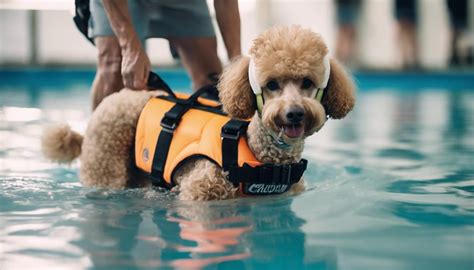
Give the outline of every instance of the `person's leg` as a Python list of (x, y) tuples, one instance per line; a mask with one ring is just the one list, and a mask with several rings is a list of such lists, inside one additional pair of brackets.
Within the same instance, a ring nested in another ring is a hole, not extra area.
[(193, 89), (197, 90), (203, 86), (213, 83), (209, 78), (209, 74), (219, 73), (223, 70), (219, 59), (217, 55), (217, 43), (212, 21), (207, 4), (206, 0), (190, 0), (188, 1), (156, 1), (153, 9), (149, 8), (149, 16), (151, 19), (148, 29), (147, 37), (159, 37), (168, 39), (172, 48), (175, 48), (184, 67), (191, 78)]
[(339, 27), (337, 35), (336, 52), (336, 57), (342, 62), (346, 64), (350, 64), (354, 57), (355, 48), (356, 44), (356, 23), (357, 23), (360, 5), (360, 0), (336, 0), (337, 10), (337, 19)]
[(399, 28), (398, 32), (400, 51), (404, 68), (412, 68), (416, 67), (417, 63), (417, 54), (416, 31), (416, 26), (412, 21), (408, 20), (401, 20), (398, 22)]
[(409, 68), (415, 68), (417, 65), (417, 48), (416, 31), (417, 13), (416, 4), (414, 0), (395, 0), (395, 15), (397, 19), (398, 23), (398, 40), (401, 58), (402, 60), (402, 67)]
[[(467, 59), (462, 59), (463, 49), (460, 42), (463, 36), (463, 32), (467, 29), (467, 17), (468, 5), (467, 0), (447, 0), (447, 4), (450, 18), (451, 28), (451, 50), (450, 65), (459, 65)], [(468, 54), (469, 48), (465, 48), (464, 53), (464, 58), (467, 58)]]
[(349, 64), (351, 61), (353, 56), (356, 36), (355, 26), (351, 24), (343, 24), (345, 25), (340, 25), (338, 30), (337, 37), (336, 52), (336, 56), (342, 63)]
[[(103, 98), (111, 94), (120, 90), (124, 87), (121, 72), (121, 62), (122, 58), (121, 49), (108, 20), (107, 14), (104, 8), (102, 0), (90, 0), (90, 6), (91, 17), (89, 21), (89, 37), (93, 39), (98, 51), (98, 55), (97, 72), (92, 87), (92, 109), (94, 110), (99, 105)], [(143, 6), (142, 1), (128, 0), (129, 10), (132, 17), (135, 30), (142, 41), (144, 40), (146, 27), (148, 23), (148, 18), (145, 13), (146, 7)]]
[(121, 59), (122, 61), (121, 50), (118, 41), (115, 36), (99, 36), (94, 39), (98, 52), (97, 72), (92, 86), (92, 109), (95, 110), (95, 109), (105, 97), (113, 93), (117, 92), (123, 88), (123, 82), (121, 74)]
[(209, 74), (221, 73), (222, 69), (222, 66), (217, 54), (217, 42), (215, 37), (200, 37), (198, 38), (169, 38), (170, 43), (176, 48), (180, 56), (180, 58), (192, 81), (192, 86), (194, 90), (198, 89), (206, 85), (213, 83), (213, 81), (209, 79)]

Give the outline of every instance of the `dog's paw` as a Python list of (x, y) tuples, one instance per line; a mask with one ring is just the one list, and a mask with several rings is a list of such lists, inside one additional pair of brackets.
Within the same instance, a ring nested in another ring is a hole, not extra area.
[(231, 183), (222, 178), (219, 177), (214, 179), (198, 179), (190, 181), (183, 182), (180, 187), (179, 199), (184, 200), (205, 201), (214, 200), (222, 200), (226, 199), (235, 198), (237, 193), (238, 188), (234, 187)]
[(179, 198), (182, 200), (193, 201), (203, 201), (228, 199), (236, 197), (237, 189), (229, 182), (225, 178), (220, 167), (206, 159), (197, 159), (183, 165), (176, 173), (176, 177), (175, 180), (179, 187)]
[(304, 179), (302, 177), (298, 182), (291, 186), (290, 190), (287, 192), (291, 195), (297, 195), (305, 191), (306, 188)]

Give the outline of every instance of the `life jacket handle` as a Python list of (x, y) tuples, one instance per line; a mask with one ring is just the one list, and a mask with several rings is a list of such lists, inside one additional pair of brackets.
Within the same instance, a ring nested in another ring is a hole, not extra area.
[(176, 95), (165, 81), (157, 74), (151, 71), (150, 71), (148, 79), (147, 86), (151, 89), (157, 89), (162, 90), (166, 92), (171, 96), (175, 98), (176, 98)]

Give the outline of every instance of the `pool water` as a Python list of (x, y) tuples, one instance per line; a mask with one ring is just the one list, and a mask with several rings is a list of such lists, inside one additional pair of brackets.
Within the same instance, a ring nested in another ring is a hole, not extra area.
[[(474, 77), (468, 74), (402, 75), (357, 74), (359, 89), (356, 109), (344, 120), (330, 120), (319, 133), (307, 139), (304, 155), (310, 164), (305, 176), (308, 190), (296, 197), (280, 196), (212, 202), (179, 202), (172, 194), (150, 189), (113, 190), (84, 188), (79, 183), (77, 161), (69, 166), (50, 163), (40, 153), (40, 136), (43, 128), (52, 123), (66, 121), (76, 130), (84, 131), (89, 117), (89, 88), (93, 75), (90, 70), (76, 71), (13, 70), (0, 72), (0, 269), (154, 269), (158, 268), (209, 269), (474, 269)], [(182, 71), (161, 71), (175, 89), (186, 89), (189, 82)]]

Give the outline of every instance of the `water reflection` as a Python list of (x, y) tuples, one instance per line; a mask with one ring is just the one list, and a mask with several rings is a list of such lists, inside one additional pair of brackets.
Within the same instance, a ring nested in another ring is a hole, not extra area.
[(82, 238), (75, 243), (89, 254), (92, 264), (99, 269), (127, 269), (163, 267), (197, 269), (205, 268), (218, 269), (259, 269), (270, 266), (274, 269), (335, 269), (337, 264), (335, 250), (322, 247), (308, 249), (305, 244), (305, 235), (300, 227), (306, 222), (291, 210), (292, 198), (282, 198), (276, 202), (267, 200), (247, 201), (238, 200), (227, 202), (203, 203), (184, 203), (171, 199), (155, 199), (163, 195), (156, 194), (153, 201), (143, 202), (143, 198), (135, 197), (126, 202), (121, 194), (115, 197), (112, 203), (108, 200), (91, 200), (80, 214), (81, 222), (80, 227)]

